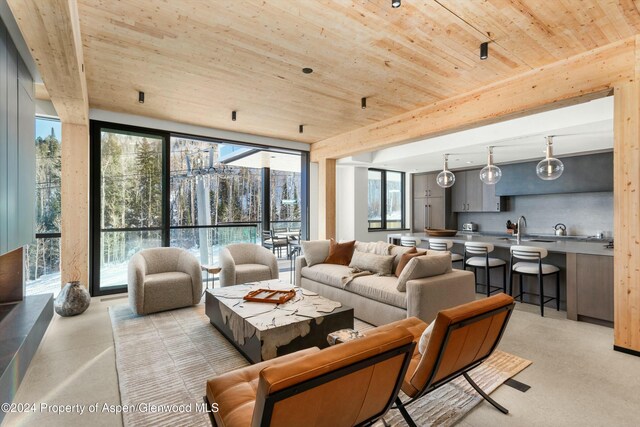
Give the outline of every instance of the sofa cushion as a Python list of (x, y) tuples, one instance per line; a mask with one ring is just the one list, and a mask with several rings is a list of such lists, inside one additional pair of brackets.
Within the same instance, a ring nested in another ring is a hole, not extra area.
[(356, 242), (355, 249), (357, 251), (367, 253), (373, 253), (377, 255), (390, 255), (390, 252), (393, 245), (383, 241), (379, 241), (377, 242)]
[(303, 241), (301, 242), (305, 259), (308, 266), (312, 266), (314, 265), (323, 263), (326, 258), (328, 257), (330, 244), (329, 240), (317, 240), (313, 241)]
[(370, 253), (355, 251), (351, 260), (349, 267), (358, 269), (362, 271), (367, 271), (384, 275), (390, 275), (392, 270), (393, 262), (395, 257), (392, 255), (378, 255), (374, 253)]
[(324, 261), (325, 264), (335, 264), (348, 266), (350, 262), (354, 252), (355, 248), (355, 240), (342, 243), (338, 243), (335, 239), (330, 239), (329, 255)]
[(348, 276), (351, 272), (350, 267), (336, 264), (317, 264), (310, 267), (303, 267), (301, 271), (301, 276), (314, 281), (334, 287), (341, 288), (343, 287), (341, 281), (342, 277)]
[(393, 276), (377, 276), (369, 275), (355, 278), (351, 283), (346, 286), (346, 290), (364, 297), (401, 308), (407, 309), (407, 296), (406, 292), (400, 292), (397, 288), (397, 279)]
[(272, 279), (271, 274), (271, 270), (269, 266), (260, 264), (239, 264), (235, 266), (236, 278), (236, 284), (240, 284), (259, 281), (270, 280)]
[(424, 253), (416, 251), (416, 248), (411, 248), (415, 250), (406, 252), (399, 256), (401, 260), (397, 264), (394, 270), (394, 276), (399, 277), (402, 271), (406, 266), (411, 259), (415, 257), (424, 255)]
[(437, 254), (416, 257), (409, 261), (409, 262), (400, 275), (397, 281), (397, 287), (399, 291), (404, 292), (406, 291), (406, 283), (410, 280), (435, 276), (447, 273), (452, 271), (451, 260), (451, 256), (449, 252), (436, 252)]

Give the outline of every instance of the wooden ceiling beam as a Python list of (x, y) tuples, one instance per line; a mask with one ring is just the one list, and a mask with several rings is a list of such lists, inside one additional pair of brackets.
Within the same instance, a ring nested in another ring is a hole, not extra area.
[(74, 124), (88, 124), (88, 101), (78, 10), (76, 0), (50, 0), (46, 1), (30, 0), (8, 0), (9, 6), (37, 65), (51, 100), (62, 122)]
[(485, 86), (471, 92), (457, 96), (333, 137), (312, 144), (311, 161), (316, 162), (324, 158), (340, 158), (393, 146), (521, 116), (546, 109), (556, 108), (583, 100), (602, 96), (602, 92), (611, 90), (613, 83), (633, 78), (635, 39), (631, 37), (627, 39), (538, 68), (499, 82)]

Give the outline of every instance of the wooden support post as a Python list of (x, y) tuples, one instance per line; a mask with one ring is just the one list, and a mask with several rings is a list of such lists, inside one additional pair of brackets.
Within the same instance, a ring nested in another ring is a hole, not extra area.
[(614, 238), (615, 245), (614, 254), (614, 345), (618, 350), (635, 352), (640, 355), (640, 38), (636, 38), (635, 79), (620, 82), (614, 86)]
[(319, 199), (318, 204), (318, 235), (319, 239), (327, 239), (336, 237), (336, 159), (319, 159), (319, 188), (318, 195)]
[(61, 191), (61, 281), (63, 285), (70, 281), (79, 281), (84, 286), (89, 286), (89, 137), (88, 126), (62, 122), (62, 150)]

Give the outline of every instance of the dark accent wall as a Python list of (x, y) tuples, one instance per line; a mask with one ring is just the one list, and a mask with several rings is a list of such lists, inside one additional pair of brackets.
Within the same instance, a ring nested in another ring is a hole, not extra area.
[(4, 24), (0, 20), (0, 254), (29, 243), (35, 238), (35, 142), (35, 103), (33, 79), (18, 52)]

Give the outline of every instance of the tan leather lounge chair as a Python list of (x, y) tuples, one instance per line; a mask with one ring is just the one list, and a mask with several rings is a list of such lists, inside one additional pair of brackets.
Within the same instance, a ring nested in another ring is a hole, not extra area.
[(210, 404), (216, 403), (218, 411), (212, 415), (212, 423), (220, 427), (297, 426), (333, 427), (370, 425), (384, 415), (392, 405), (398, 393), (414, 348), (414, 335), (401, 326), (372, 334), (364, 338), (320, 350), (314, 347), (230, 372), (207, 381), (206, 398)]
[[(514, 308), (514, 298), (502, 293), (488, 298), (461, 305), (438, 313), (426, 347), (426, 351), (421, 355), (416, 348), (403, 382), (401, 389), (410, 399), (403, 403), (399, 396), (396, 400), (396, 405), (410, 427), (416, 425), (404, 407), (425, 395), (454, 379), (462, 375), (482, 397), (503, 413), (508, 414), (507, 410), (492, 399), (469, 377), (468, 371), (476, 367), (489, 357), (498, 345)], [(413, 339), (417, 342), (428, 325), (419, 319), (413, 317), (379, 327), (367, 333), (376, 333), (391, 330), (397, 327), (408, 330), (415, 335)]]

